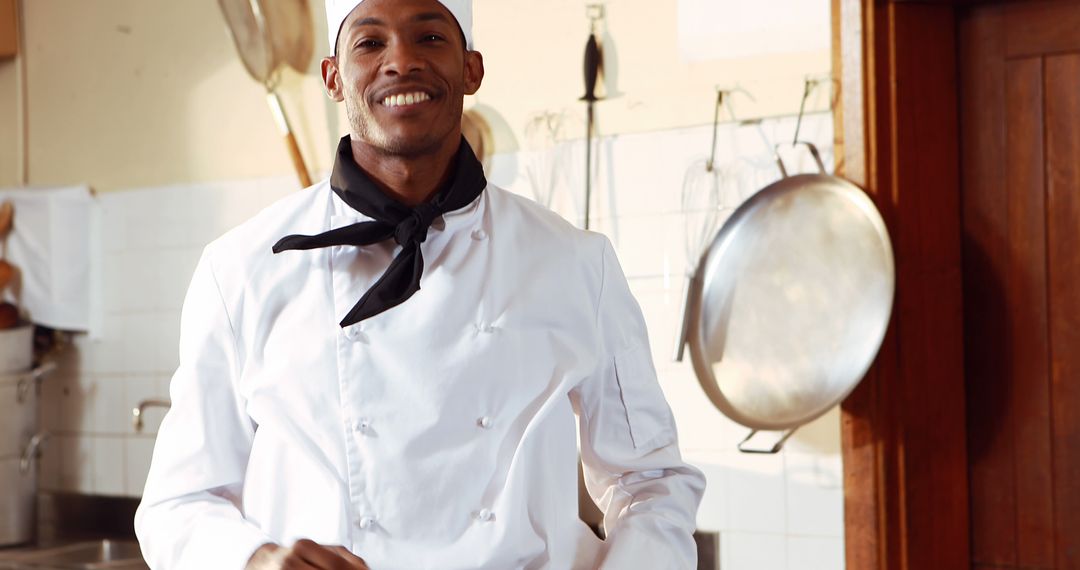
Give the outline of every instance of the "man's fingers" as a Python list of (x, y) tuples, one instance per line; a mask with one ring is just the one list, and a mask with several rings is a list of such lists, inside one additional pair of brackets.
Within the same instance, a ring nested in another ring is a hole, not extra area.
[(333, 547), (321, 545), (308, 539), (301, 539), (294, 544), (292, 550), (298, 560), (309, 565), (313, 568), (321, 570), (369, 570), (364, 561), (339, 545)]
[(343, 546), (333, 546), (329, 548), (340, 556), (350, 564), (348, 567), (351, 570), (369, 570), (369, 568), (364, 560), (354, 554)]
[(290, 556), (285, 558), (280, 567), (283, 570), (323, 570), (322, 567), (318, 567), (311, 564), (294, 556)]
[(301, 539), (294, 544), (293, 551), (300, 559), (316, 568), (326, 570), (338, 570), (342, 568), (340, 556), (331, 550), (308, 539)]

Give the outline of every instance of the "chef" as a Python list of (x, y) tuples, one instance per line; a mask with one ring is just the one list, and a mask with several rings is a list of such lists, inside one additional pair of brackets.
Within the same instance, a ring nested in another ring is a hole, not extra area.
[[(321, 61), (325, 90), (348, 111), (349, 134), (341, 139), (329, 179), (279, 201), (207, 246), (193, 276), (182, 312), (179, 366), (171, 382), (172, 407), (161, 426), (135, 525), (144, 555), (153, 569), (333, 568), (408, 569), (695, 569), (693, 530), (705, 479), (680, 458), (672, 414), (658, 385), (643, 319), (607, 238), (578, 229), (536, 204), (487, 183), (481, 166), (461, 134), (462, 98), (479, 90), (484, 74), (483, 56), (472, 49), (472, 0), (326, 0), (332, 55)], [(578, 436), (588, 492), (604, 513), (604, 542), (578, 519)]]

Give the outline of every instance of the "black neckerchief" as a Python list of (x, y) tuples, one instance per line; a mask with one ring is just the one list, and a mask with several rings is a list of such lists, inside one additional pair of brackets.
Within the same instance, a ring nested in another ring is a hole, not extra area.
[(406, 301), (419, 289), (424, 267), (420, 244), (426, 240), (428, 229), (435, 218), (471, 204), (488, 185), (482, 167), (471, 148), (463, 137), (452, 168), (455, 172), (450, 182), (426, 202), (414, 207), (406, 206), (382, 192), (359, 167), (353, 159), (350, 137), (346, 135), (340, 141), (330, 182), (332, 190), (349, 206), (373, 220), (337, 228), (314, 236), (292, 235), (284, 237), (273, 246), (274, 254), (289, 250), (307, 250), (342, 245), (365, 246), (393, 238), (403, 249), (393, 260), (385, 272), (364, 294), (340, 323), (343, 328), (383, 312)]

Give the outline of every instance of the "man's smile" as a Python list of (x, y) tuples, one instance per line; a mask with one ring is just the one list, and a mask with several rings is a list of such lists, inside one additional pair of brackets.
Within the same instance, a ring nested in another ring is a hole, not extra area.
[(402, 93), (388, 95), (382, 99), (381, 104), (386, 107), (392, 108), (407, 107), (412, 107), (431, 100), (431, 96), (424, 92), (418, 91)]

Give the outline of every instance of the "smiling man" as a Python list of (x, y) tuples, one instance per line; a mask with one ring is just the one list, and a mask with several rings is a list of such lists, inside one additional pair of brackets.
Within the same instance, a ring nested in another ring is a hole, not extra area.
[[(267, 569), (288, 568), (402, 570), (435, 569), (694, 569), (693, 524), (705, 479), (680, 459), (674, 422), (657, 382), (643, 319), (606, 237), (578, 230), (535, 204), (490, 185), (461, 132), (463, 96), (477, 92), (484, 76), (483, 57), (472, 49), (471, 0), (327, 0), (331, 55), (321, 62), (326, 92), (346, 107), (350, 133), (339, 142), (331, 178), (273, 205), (207, 247), (192, 279), (182, 317), (179, 367), (171, 383), (172, 408), (162, 424), (136, 525), (145, 556), (153, 569)], [(577, 517), (577, 435), (589, 492), (605, 514), (606, 541), (600, 541)]]

